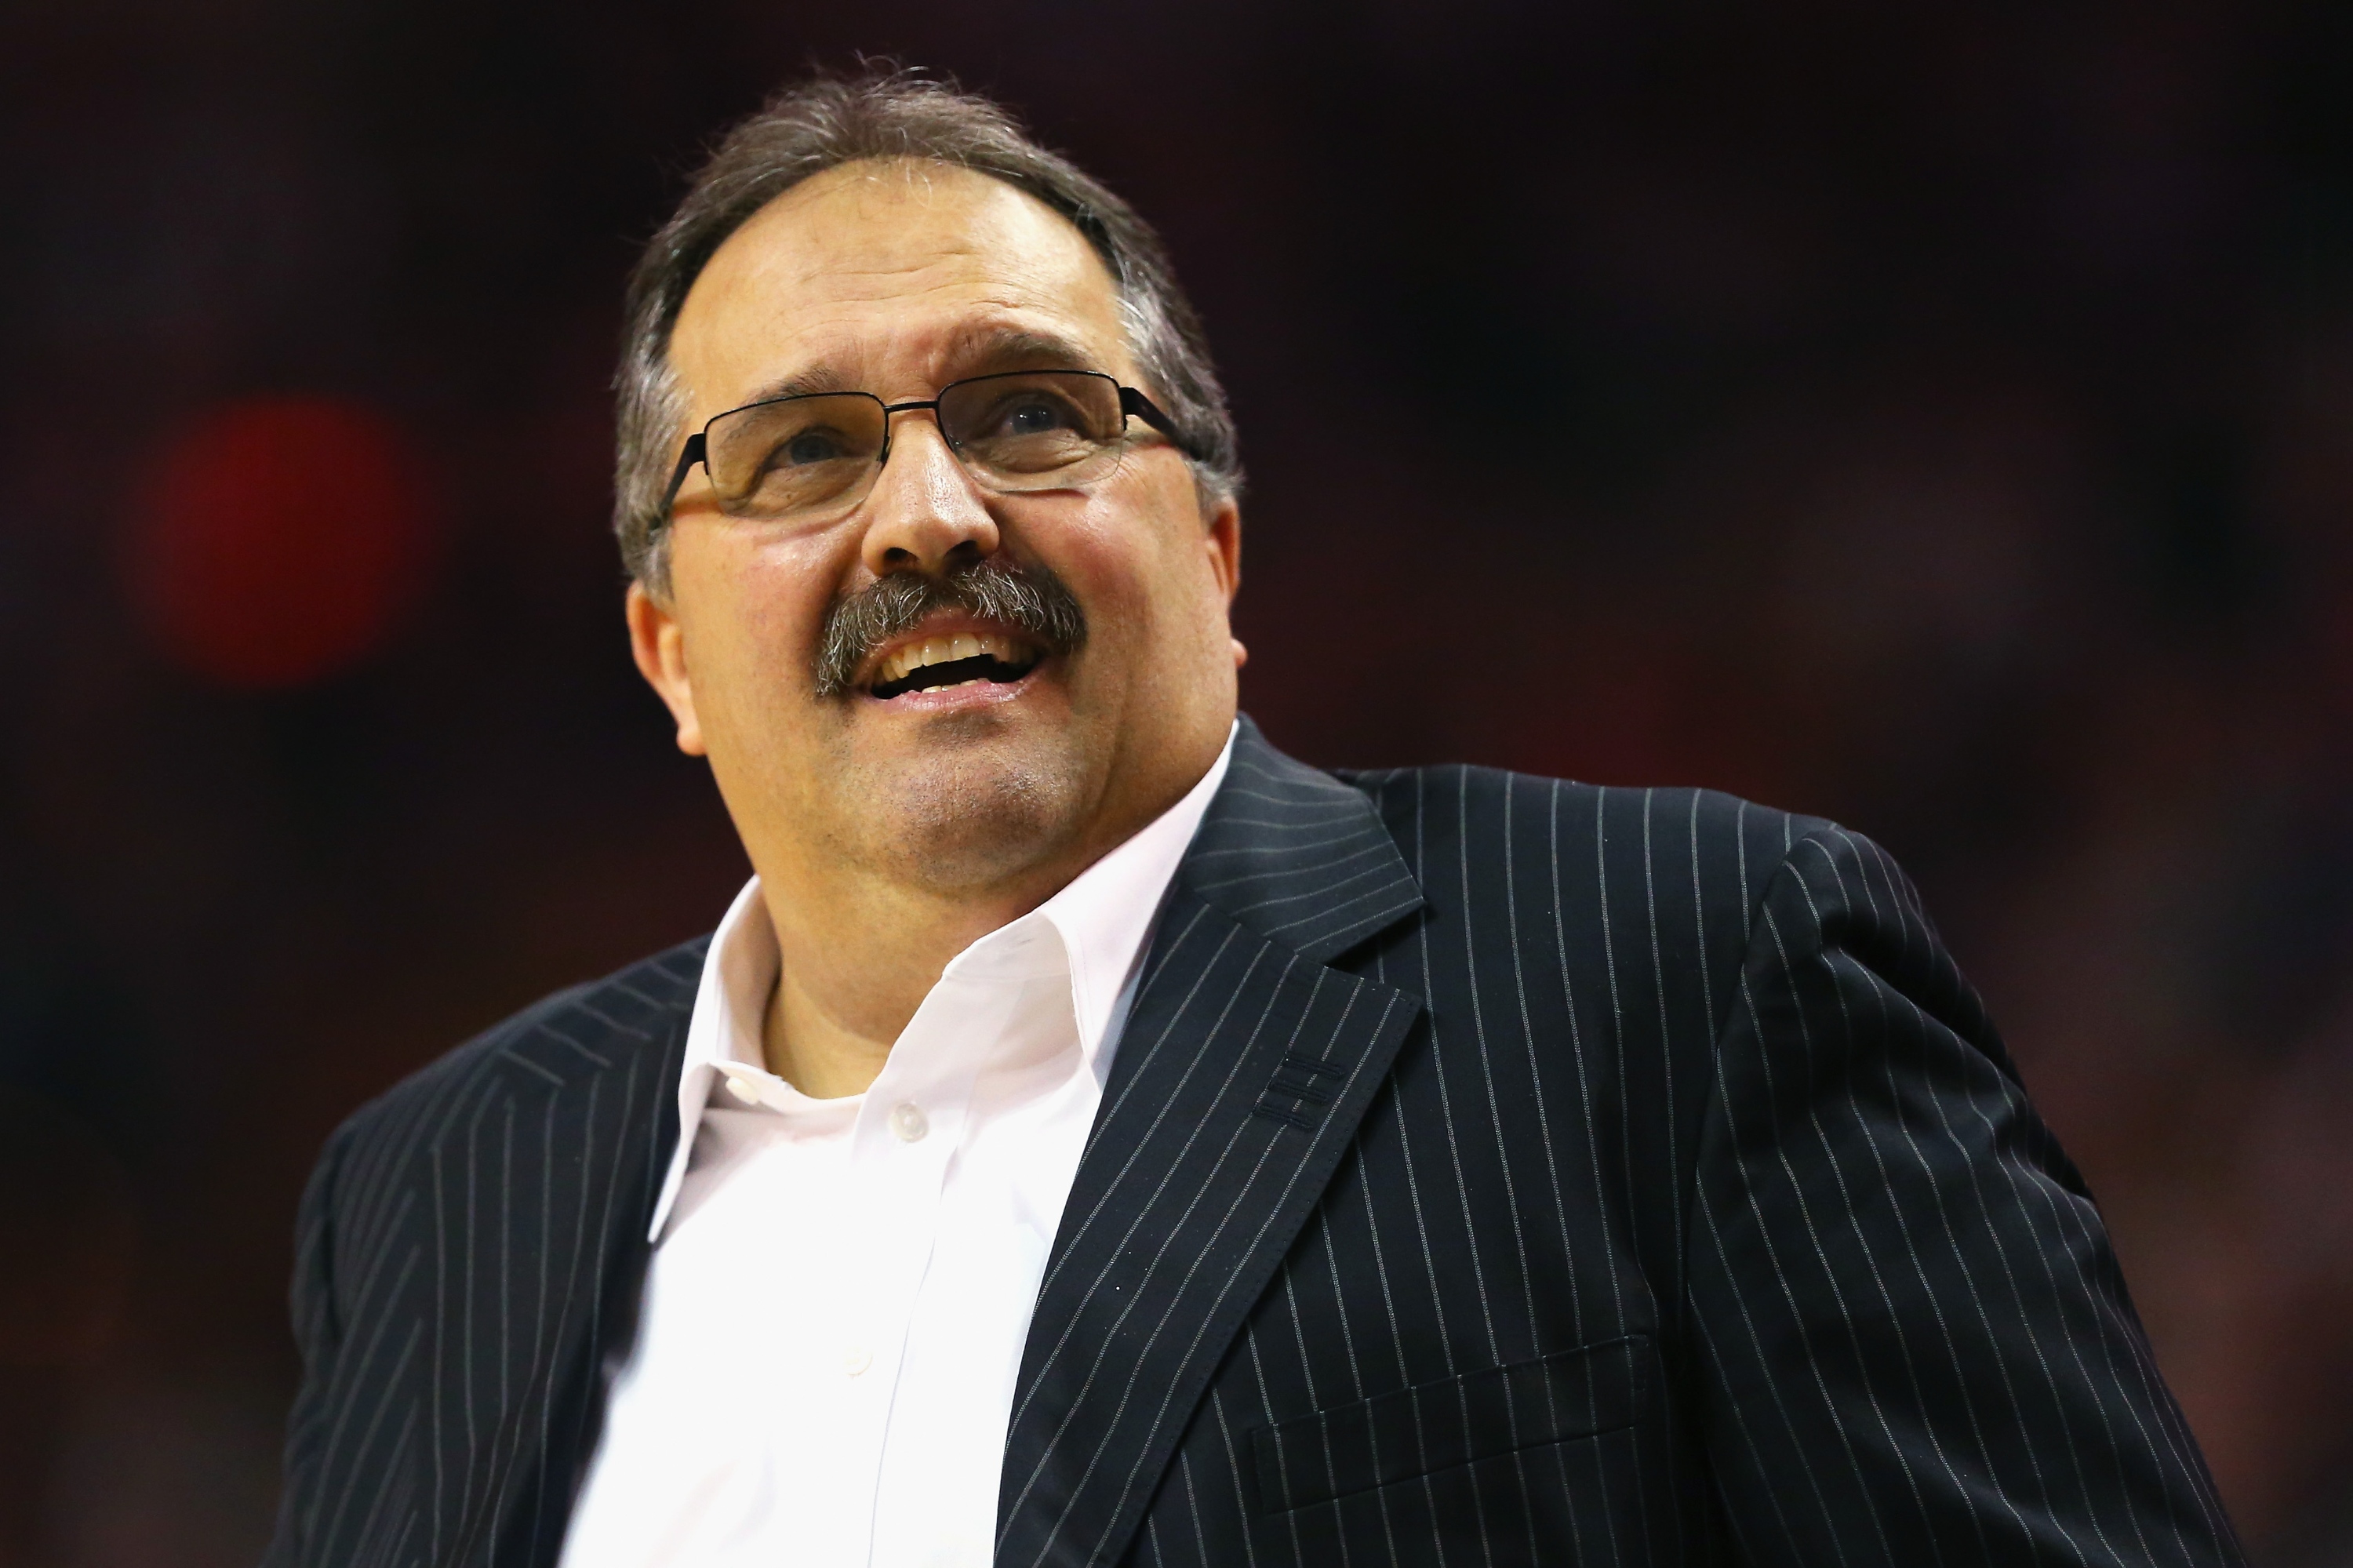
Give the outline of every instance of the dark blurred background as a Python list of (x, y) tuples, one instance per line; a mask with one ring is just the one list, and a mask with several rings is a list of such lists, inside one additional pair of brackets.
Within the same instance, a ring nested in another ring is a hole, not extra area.
[(2003, 1022), (2031, 1087), (2101, 1195), (2159, 1353), (2266, 1568), (2353, 1563), (2353, 5), (2280, 4), (618, 4), (614, 0), (14, 0), (0, 16), (0, 1564), (63, 1568), (247, 1564), (265, 1538), (291, 1359), (281, 1304), (294, 1197), (325, 1132), (365, 1097), (523, 1002), (711, 926), (745, 870), (713, 793), (628, 665), (607, 537), (608, 360), (621, 274), (712, 133), (805, 63), (891, 51), (998, 92), (1164, 227), (1223, 360), (1250, 462), (1246, 703), (1279, 744), (1326, 765), (1472, 760), (1610, 782), (1703, 783), (1845, 820), (1894, 848)]

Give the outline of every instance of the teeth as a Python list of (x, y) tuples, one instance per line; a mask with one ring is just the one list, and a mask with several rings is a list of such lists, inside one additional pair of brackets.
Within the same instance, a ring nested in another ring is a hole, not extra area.
[[(895, 682), (925, 666), (967, 659), (985, 654), (1008, 663), (1021, 662), (1022, 652), (1011, 639), (998, 634), (985, 632), (931, 637), (902, 645), (885, 659), (878, 669), (877, 683)], [(934, 685), (923, 690), (943, 689)]]

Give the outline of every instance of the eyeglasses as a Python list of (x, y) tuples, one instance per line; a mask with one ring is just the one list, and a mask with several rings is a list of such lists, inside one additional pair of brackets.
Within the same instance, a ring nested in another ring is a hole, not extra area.
[(1183, 448), (1173, 420), (1138, 391), (1099, 371), (1051, 370), (1006, 373), (963, 379), (941, 387), (934, 399), (887, 404), (871, 393), (807, 393), (765, 401), (719, 414), (685, 442), (661, 508), (666, 517), (691, 470), (702, 465), (721, 512), (736, 518), (805, 520), (854, 505), (868, 493), (890, 453), (893, 414), (933, 409), (946, 444), (981, 483), (1000, 493), (1081, 487), (1113, 471), (1127, 445), (1126, 420), (1133, 416)]

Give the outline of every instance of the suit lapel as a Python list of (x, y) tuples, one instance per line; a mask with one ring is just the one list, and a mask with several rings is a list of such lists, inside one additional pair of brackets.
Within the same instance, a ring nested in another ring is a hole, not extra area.
[(1231, 767), (1178, 874), (1062, 1221), (1025, 1348), (1001, 1481), (997, 1562), (1005, 1568), (1111, 1563), (1123, 1555), (1179, 1437), (1229, 1345), (1324, 1192), (1422, 1005), (1419, 998), (1329, 967), (1326, 962), (1419, 908), (1421, 896), (1370, 802), (1360, 792), (1277, 754), (1245, 718)]
[(432, 1337), (432, 1354), (418, 1370), (427, 1382), (421, 1494), (429, 1500), (426, 1546), (433, 1563), (543, 1564), (554, 1562), (601, 1410), (600, 1355), (628, 1332), (647, 1258), (644, 1228), (677, 1136), (675, 1089), (702, 950), (699, 942), (587, 997), (559, 997), (522, 1022), (448, 1107), (444, 1133), (423, 1151), (429, 1268), (420, 1270), (418, 1312)]

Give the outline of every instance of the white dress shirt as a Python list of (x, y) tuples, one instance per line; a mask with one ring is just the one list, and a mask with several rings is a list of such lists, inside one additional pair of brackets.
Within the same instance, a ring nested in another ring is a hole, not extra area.
[(813, 1100), (765, 1069), (761, 1023), (779, 971), (776, 945), (757, 878), (741, 893), (712, 938), (691, 1018), (679, 1091), (680, 1146), (653, 1216), (653, 1250), (635, 1344), (612, 1378), (605, 1428), (568, 1530), (561, 1568), (983, 1568), (990, 1563), (1004, 1442), (1031, 1310), (1159, 906), (1231, 756), (1228, 748), (1183, 800), (1030, 914), (977, 940), (947, 964), (865, 1095)]

